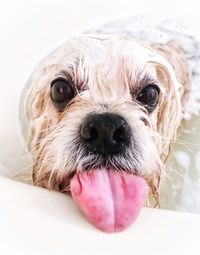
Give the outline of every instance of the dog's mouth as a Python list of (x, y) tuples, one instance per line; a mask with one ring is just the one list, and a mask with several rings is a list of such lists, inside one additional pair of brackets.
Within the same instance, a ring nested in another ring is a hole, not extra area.
[(118, 232), (124, 230), (134, 222), (138, 215), (148, 196), (149, 190), (147, 183), (143, 178), (127, 172), (110, 169), (103, 167), (105, 168), (92, 169), (85, 171), (76, 173), (71, 180), (70, 185), (71, 193), (73, 198), (84, 213), (90, 222), (100, 229), (106, 232)]

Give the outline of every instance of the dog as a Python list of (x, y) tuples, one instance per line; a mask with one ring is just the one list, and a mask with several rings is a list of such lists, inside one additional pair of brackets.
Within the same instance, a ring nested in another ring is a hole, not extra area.
[(188, 102), (194, 100), (191, 95), (194, 91), (193, 81), (195, 74), (196, 53), (200, 43), (190, 35), (182, 33), (180, 24), (172, 26), (171, 20), (162, 18), (158, 21), (151, 17), (147, 18), (141, 17), (134, 17), (123, 21), (115, 22), (92, 30), (79, 36), (70, 39), (58, 48), (43, 60), (29, 81), (26, 91), (26, 109), (28, 124), (28, 147), (33, 159), (32, 178), (35, 185), (66, 193), (71, 191), (70, 182), (77, 173), (105, 169), (113, 172), (124, 173), (140, 177), (145, 180), (149, 187), (148, 198), (154, 200), (154, 206), (159, 206), (159, 189), (161, 179), (165, 172), (165, 164), (170, 152), (171, 144), (175, 140), (178, 129), (184, 117), (190, 115), (191, 108), (188, 110)]

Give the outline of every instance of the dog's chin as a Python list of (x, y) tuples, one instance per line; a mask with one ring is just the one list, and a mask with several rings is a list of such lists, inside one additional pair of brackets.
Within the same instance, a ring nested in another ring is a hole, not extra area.
[(79, 171), (71, 178), (70, 185), (71, 193), (73, 198), (84, 213), (90, 222), (100, 229), (106, 232), (117, 232), (123, 230), (132, 224), (138, 215), (148, 196), (149, 191), (147, 183), (143, 178), (125, 171), (121, 171), (103, 167), (99, 167), (101, 168), (89, 169), (86, 171)]

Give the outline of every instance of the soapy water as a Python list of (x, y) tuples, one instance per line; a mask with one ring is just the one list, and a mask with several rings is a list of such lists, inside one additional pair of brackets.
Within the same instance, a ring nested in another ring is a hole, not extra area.
[(174, 143), (166, 168), (166, 173), (162, 181), (161, 186), (161, 200), (160, 202), (161, 208), (166, 209), (181, 211), (185, 211), (189, 212), (200, 213), (200, 147), (200, 135), (199, 131), (200, 125), (200, 117), (194, 117), (189, 121), (183, 121), (181, 128), (179, 131), (177, 140)]

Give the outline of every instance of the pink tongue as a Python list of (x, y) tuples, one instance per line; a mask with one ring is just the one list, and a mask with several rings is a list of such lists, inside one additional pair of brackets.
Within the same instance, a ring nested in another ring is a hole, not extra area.
[(100, 229), (106, 232), (114, 232), (121, 231), (128, 227), (132, 223), (134, 222), (146, 200), (148, 195), (148, 186), (143, 178), (130, 174), (124, 172), (108, 171), (105, 169), (98, 169), (85, 172), (77, 173), (72, 179), (70, 184), (72, 196), (91, 223)]

